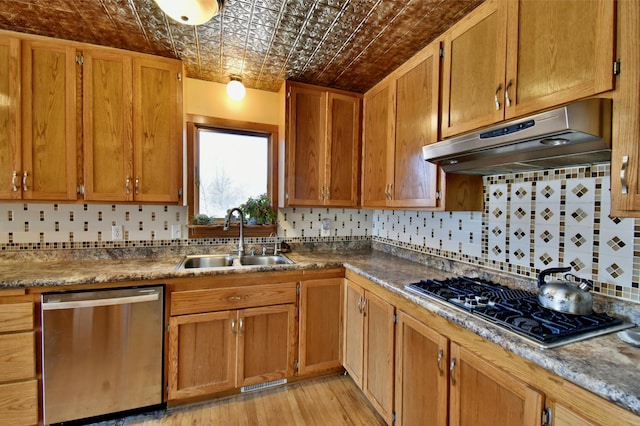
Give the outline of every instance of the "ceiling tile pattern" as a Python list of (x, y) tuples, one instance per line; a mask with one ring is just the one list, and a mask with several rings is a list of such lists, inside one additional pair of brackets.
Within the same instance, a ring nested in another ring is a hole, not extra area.
[(484, 0), (227, 0), (222, 14), (199, 26), (182, 25), (165, 16), (153, 0), (2, 0), (0, 10), (0, 28), (10, 30), (108, 46), (179, 59), (184, 62), (187, 77), (225, 83), (231, 75), (240, 76), (247, 87), (277, 92), (286, 79), (359, 92), (366, 91), (480, 4)]

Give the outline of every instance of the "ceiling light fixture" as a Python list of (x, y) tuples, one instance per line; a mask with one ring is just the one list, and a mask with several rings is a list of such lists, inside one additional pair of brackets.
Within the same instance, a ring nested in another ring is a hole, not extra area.
[(226, 88), (228, 96), (231, 98), (238, 101), (243, 99), (246, 93), (246, 90), (244, 86), (240, 77), (236, 76), (231, 76)]
[(174, 20), (180, 23), (190, 25), (199, 25), (207, 22), (217, 15), (221, 13), (225, 0), (154, 0), (164, 13)]

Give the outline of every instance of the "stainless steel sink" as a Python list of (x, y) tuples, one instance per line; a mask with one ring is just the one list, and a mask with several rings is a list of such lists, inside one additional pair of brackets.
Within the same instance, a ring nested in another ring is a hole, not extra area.
[(272, 265), (291, 264), (294, 262), (282, 255), (252, 255), (242, 256), (238, 262), (237, 257), (226, 255), (195, 255), (191, 256), (187, 256), (178, 264), (178, 269), (192, 269), (215, 268), (221, 268), (235, 266), (255, 266)]
[(284, 256), (280, 255), (246, 255), (241, 258), (241, 264), (246, 266), (255, 265), (272, 265), (287, 264), (291, 264), (294, 262)]
[(194, 269), (207, 268), (228, 267), (233, 266), (234, 261), (234, 257), (226, 255), (198, 255), (196, 256), (186, 256), (178, 266), (178, 269)]

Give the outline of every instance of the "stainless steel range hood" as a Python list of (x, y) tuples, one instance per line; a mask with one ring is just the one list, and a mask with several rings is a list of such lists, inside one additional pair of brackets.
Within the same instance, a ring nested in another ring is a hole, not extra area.
[(611, 158), (611, 119), (612, 101), (608, 99), (589, 99), (570, 104), (566, 106), (527, 117), (504, 122), (493, 126), (422, 147), (424, 159), (441, 166), (445, 172), (452, 173), (483, 175), (500, 174), (608, 162)]

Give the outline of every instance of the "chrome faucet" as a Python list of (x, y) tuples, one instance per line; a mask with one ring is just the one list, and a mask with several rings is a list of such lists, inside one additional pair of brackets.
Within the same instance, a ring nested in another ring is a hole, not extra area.
[(223, 231), (228, 231), (229, 229), (232, 214), (236, 211), (238, 212), (240, 217), (239, 232), (239, 241), (237, 251), (238, 256), (241, 258), (244, 253), (244, 237), (243, 232), (244, 218), (244, 214), (240, 208), (232, 208), (228, 213), (224, 222)]

